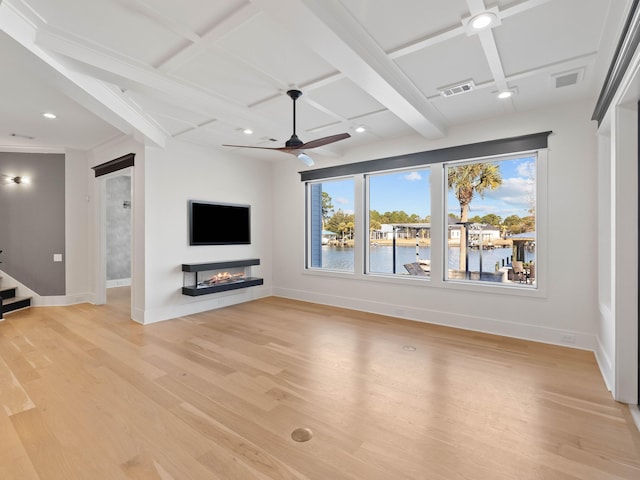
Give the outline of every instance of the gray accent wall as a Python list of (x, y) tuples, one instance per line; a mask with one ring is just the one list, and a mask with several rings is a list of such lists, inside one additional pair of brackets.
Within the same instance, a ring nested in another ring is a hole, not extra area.
[[(131, 176), (119, 176), (106, 180), (106, 260), (107, 280), (131, 279), (131, 216), (132, 212), (131, 203)], [(125, 202), (130, 203), (127, 207)]]
[[(65, 154), (11, 153), (0, 152), (0, 173), (8, 175), (28, 177), (29, 184), (0, 184), (0, 249), (4, 251), (0, 256), (0, 269), (40, 295), (45, 296), (65, 295)], [(54, 262), (54, 254), (62, 254), (62, 262)]]

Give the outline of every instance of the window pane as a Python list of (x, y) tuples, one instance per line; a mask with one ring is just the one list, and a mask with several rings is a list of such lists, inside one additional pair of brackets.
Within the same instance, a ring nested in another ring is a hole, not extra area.
[(310, 268), (316, 268), (354, 272), (354, 249), (355, 227), (354, 204), (354, 179), (347, 179), (307, 184), (310, 209), (308, 219), (309, 234), (308, 253), (308, 264)]
[(431, 255), (430, 219), (430, 169), (423, 169), (373, 175), (367, 176), (369, 199), (369, 245), (368, 272), (401, 275), (429, 276)]
[(532, 288), (536, 286), (536, 156), (527, 156), (519, 158), (486, 162), (450, 164), (446, 166), (448, 227), (447, 232), (447, 259), (446, 278), (452, 280), (511, 283)]

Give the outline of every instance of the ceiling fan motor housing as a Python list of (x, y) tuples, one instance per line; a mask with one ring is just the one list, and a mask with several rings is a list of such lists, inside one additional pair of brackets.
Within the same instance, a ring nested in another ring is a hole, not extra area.
[(287, 95), (295, 101), (296, 100), (302, 95), (302, 92), (299, 90), (293, 89), (287, 91)]
[(304, 142), (298, 138), (298, 136), (294, 133), (289, 140), (285, 142), (285, 146), (288, 148), (293, 148), (302, 146)]

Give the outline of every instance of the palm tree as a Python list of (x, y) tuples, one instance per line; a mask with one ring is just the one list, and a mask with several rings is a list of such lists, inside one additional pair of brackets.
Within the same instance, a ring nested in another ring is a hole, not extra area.
[[(488, 163), (475, 163), (448, 168), (448, 186), (449, 190), (453, 190), (460, 204), (460, 222), (463, 223), (468, 221), (469, 206), (476, 192), (482, 199), (486, 190), (493, 190), (499, 187), (502, 183), (502, 178), (498, 164)], [(463, 240), (465, 237), (465, 228), (463, 225), (461, 229), (460, 246), (460, 270), (466, 270), (466, 244)]]
[(325, 230), (325, 225), (328, 220), (330, 215), (333, 213), (334, 209), (331, 197), (326, 191), (322, 191), (322, 202), (321, 206), (322, 212), (322, 230)]

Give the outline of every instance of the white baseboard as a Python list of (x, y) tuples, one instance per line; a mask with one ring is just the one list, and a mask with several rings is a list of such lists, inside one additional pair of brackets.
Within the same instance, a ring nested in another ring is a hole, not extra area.
[(83, 303), (94, 303), (95, 295), (88, 293), (81, 294), (77, 294), (60, 296), (42, 296), (36, 295), (32, 296), (32, 306), (36, 307), (57, 306), (65, 306)]
[(137, 316), (136, 321), (146, 325), (172, 319), (233, 305), (243, 303), (265, 297), (272, 296), (272, 289), (268, 287), (260, 286), (195, 297), (183, 296), (184, 303), (168, 305), (152, 309), (146, 309), (141, 316)]
[(607, 389), (612, 393), (614, 384), (613, 367), (610, 359), (607, 354), (605, 349), (601, 342), (599, 337), (596, 337), (596, 347), (594, 351), (596, 359), (598, 365), (606, 385)]
[(131, 286), (131, 278), (125, 278), (123, 279), (119, 279), (107, 280), (106, 283), (106, 288), (111, 288), (123, 286)]
[[(328, 305), (421, 322), (434, 324), (521, 339), (585, 350), (596, 351), (596, 336), (588, 333), (510, 322), (486, 317), (458, 314), (449, 312), (384, 303), (323, 294), (316, 292), (311, 292), (279, 288), (274, 288), (274, 295), (292, 299)], [(562, 341), (569, 336), (576, 340), (570, 343)], [(404, 312), (400, 316), (399, 311)]]
[(629, 405), (629, 409), (634, 422), (638, 430), (640, 431), (640, 409), (638, 405)]

